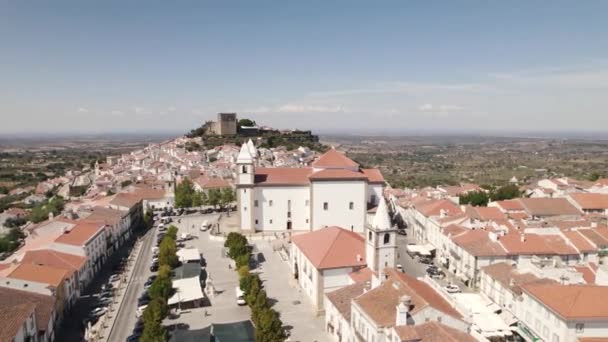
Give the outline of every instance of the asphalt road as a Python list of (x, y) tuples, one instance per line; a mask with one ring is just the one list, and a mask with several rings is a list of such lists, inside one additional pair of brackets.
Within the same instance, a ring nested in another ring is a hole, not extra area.
[(413, 259), (406, 251), (406, 247), (408, 242), (410, 242), (407, 236), (397, 234), (397, 253), (396, 264), (402, 265), (404, 272), (414, 277), (423, 277), (426, 275), (426, 271), (427, 265), (418, 262)]
[(157, 228), (153, 227), (143, 237), (142, 248), (135, 264), (131, 280), (128, 285), (124, 297), (123, 302), (118, 313), (113, 327), (107, 340), (110, 341), (124, 341), (131, 335), (137, 319), (135, 315), (137, 307), (137, 301), (143, 290), (143, 285), (151, 273), (149, 269), (152, 251), (151, 250), (156, 240)]

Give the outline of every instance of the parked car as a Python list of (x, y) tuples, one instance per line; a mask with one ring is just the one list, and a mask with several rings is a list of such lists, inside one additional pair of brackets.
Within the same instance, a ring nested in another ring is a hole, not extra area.
[(154, 281), (154, 279), (150, 279), (150, 278), (144, 283), (144, 287), (148, 286), (152, 286), (151, 285)]
[(426, 269), (426, 273), (432, 278), (441, 278), (445, 277), (445, 274), (441, 270), (436, 267), (432, 266), (434, 267), (429, 267)]
[(152, 272), (157, 272), (159, 268), (158, 262), (157, 264), (152, 264), (149, 269)]
[(108, 281), (111, 282), (115, 282), (119, 280), (120, 279), (120, 275), (118, 274), (114, 274), (110, 276)]
[(448, 293), (460, 293), (461, 291), (461, 290), (458, 285), (452, 284), (447, 284), (445, 288)]
[(241, 306), (246, 304), (246, 302), (244, 298), (244, 292), (239, 288), (241, 287), (237, 286), (235, 287), (236, 301), (237, 305)]
[(141, 306), (146, 305), (150, 302), (150, 298), (149, 297), (147, 298), (142, 298), (138, 299), (138, 306)]
[(200, 230), (203, 231), (207, 231), (211, 226), (211, 225), (206, 219), (201, 225)]
[(403, 266), (401, 264), (397, 264), (396, 266), (397, 270), (402, 271), (400, 272), (404, 272)]
[(127, 337), (126, 341), (129, 342), (136, 342), (140, 340), (141, 334), (137, 334), (135, 333)]
[(107, 307), (98, 307), (96, 308), (90, 312), (89, 317), (99, 317), (106, 313), (107, 311)]

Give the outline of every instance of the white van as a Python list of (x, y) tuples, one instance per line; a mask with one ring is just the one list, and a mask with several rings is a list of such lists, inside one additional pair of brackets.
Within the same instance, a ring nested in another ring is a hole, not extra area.
[(142, 316), (147, 306), (148, 305), (145, 305), (138, 307), (136, 311), (136, 317), (139, 318)]
[(209, 229), (211, 225), (206, 219), (201, 225), (200, 229), (201, 231), (205, 231)]
[(240, 288), (239, 286), (236, 286), (235, 290), (236, 296), (236, 302), (238, 306), (246, 305), (246, 302), (244, 298), (244, 293)]

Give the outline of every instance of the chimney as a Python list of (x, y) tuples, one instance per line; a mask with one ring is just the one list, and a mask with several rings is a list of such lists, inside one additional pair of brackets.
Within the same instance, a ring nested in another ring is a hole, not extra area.
[(407, 319), (411, 304), (411, 297), (410, 297), (406, 295), (401, 297), (400, 297), (398, 305), (396, 307), (396, 320), (395, 325), (398, 326), (402, 326), (407, 325)]
[(526, 238), (525, 233), (522, 233), (521, 236), (521, 242), (525, 242), (526, 240)]

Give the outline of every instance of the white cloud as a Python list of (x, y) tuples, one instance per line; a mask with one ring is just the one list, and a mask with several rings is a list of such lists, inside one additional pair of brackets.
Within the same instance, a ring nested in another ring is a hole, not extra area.
[(77, 107), (77, 112), (80, 113), (88, 113), (88, 109), (83, 107), (79, 107), (78, 109)]
[(112, 115), (116, 116), (120, 116), (124, 115), (124, 112), (123, 112), (119, 110), (113, 110), (109, 113)]

